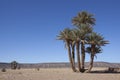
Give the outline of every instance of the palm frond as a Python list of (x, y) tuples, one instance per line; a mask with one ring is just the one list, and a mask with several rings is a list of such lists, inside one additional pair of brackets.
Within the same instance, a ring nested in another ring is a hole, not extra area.
[[(96, 46), (95, 49), (95, 54), (102, 53), (102, 48), (100, 46)], [(91, 54), (93, 52), (91, 50), (93, 49), (91, 47), (87, 47), (86, 50), (87, 53)]]

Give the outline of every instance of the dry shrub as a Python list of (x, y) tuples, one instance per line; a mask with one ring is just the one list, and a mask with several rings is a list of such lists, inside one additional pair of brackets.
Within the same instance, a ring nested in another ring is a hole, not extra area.
[(4, 68), (1, 69), (2, 72), (6, 72), (6, 69)]

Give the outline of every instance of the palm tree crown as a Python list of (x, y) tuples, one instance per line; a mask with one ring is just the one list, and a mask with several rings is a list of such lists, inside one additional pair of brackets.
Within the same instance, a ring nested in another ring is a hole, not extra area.
[(77, 26), (81, 26), (81, 24), (95, 25), (95, 18), (93, 18), (93, 15), (85, 11), (81, 11), (83, 12), (78, 13), (78, 15), (72, 19), (72, 21), (73, 25)]
[(71, 30), (68, 28), (67, 28), (62, 31), (60, 31), (60, 33), (57, 37), (57, 39), (62, 40), (72, 41), (71, 40)]
[(103, 45), (108, 44), (108, 41), (106, 40), (104, 40), (104, 38), (101, 34), (94, 32), (93, 32), (87, 36), (86, 40), (88, 43), (89, 44), (101, 46), (105, 46)]

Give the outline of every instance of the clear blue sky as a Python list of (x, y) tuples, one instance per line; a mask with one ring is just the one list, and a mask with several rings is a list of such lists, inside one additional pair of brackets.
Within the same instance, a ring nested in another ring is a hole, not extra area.
[[(60, 30), (62, 30), (67, 27), (72, 28), (73, 28), (71, 21), (72, 18), (77, 15), (77, 13), (84, 10), (89, 12), (93, 14), (96, 19), (96, 25), (94, 26), (94, 30), (102, 34), (105, 38), (105, 39), (110, 41), (110, 44), (103, 47), (103, 53), (97, 55), (97, 60), (95, 57), (95, 61), (117, 62), (120, 62), (120, 51), (119, 47), (120, 43), (120, 13), (120, 0), (0, 0), (0, 62), (10, 62), (14, 60), (15, 60), (21, 63), (33, 63), (54, 62), (68, 62), (68, 56), (67, 51), (64, 46), (64, 44), (62, 41), (56, 40), (56, 36), (59, 34)], [(89, 61), (89, 55), (87, 55), (86, 61)]]

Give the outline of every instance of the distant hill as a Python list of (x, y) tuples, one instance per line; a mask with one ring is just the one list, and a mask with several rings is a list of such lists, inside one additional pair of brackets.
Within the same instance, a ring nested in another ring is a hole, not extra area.
[[(38, 63), (34, 64), (30, 63), (19, 63), (20, 67), (23, 68), (65, 68), (70, 67), (70, 64), (66, 62), (67, 63), (63, 62), (59, 62), (61, 63)], [(116, 67), (120, 68), (120, 63), (115, 63), (101, 62), (94, 62), (94, 67)], [(10, 63), (3, 63), (1, 61), (0, 65), (0, 68), (11, 68), (11, 67)], [(86, 61), (85, 66), (88, 67), (89, 63), (87, 62)], [(77, 64), (76, 65), (77, 67)]]

